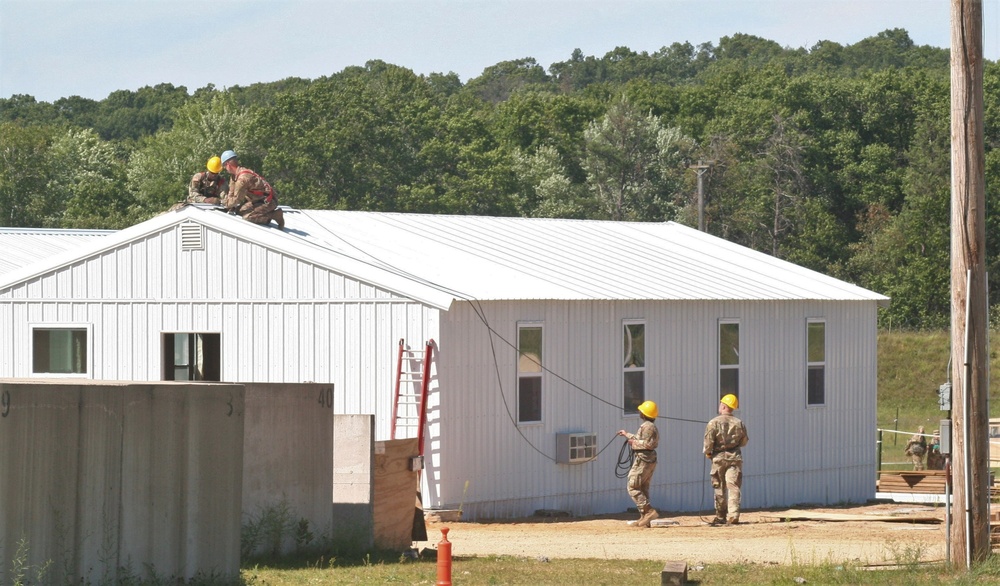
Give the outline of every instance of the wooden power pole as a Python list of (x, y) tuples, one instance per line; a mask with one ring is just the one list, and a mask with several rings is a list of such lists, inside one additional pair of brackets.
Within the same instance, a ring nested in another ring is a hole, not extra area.
[(986, 559), (990, 552), (988, 466), (988, 367), (987, 344), (988, 322), (985, 244), (984, 114), (983, 95), (982, 0), (951, 0), (951, 292), (951, 355), (952, 405), (954, 522), (951, 531), (950, 559), (958, 567), (969, 568), (972, 564)]

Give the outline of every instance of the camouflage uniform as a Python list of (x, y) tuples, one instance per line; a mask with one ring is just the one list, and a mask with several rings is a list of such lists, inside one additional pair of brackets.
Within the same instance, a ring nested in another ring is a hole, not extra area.
[(628, 475), (628, 492), (641, 514), (650, 509), (649, 490), (652, 476), (657, 464), (656, 448), (659, 440), (658, 429), (652, 421), (647, 420), (642, 423), (635, 435), (629, 434), (626, 438), (636, 440), (633, 444), (634, 459)]
[(713, 460), (710, 475), (714, 491), (716, 522), (726, 522), (739, 523), (742, 479), (742, 462), (741, 448), (749, 442), (746, 428), (742, 421), (733, 415), (718, 415), (707, 424), (704, 436), (704, 454)]
[(284, 227), (283, 212), (277, 209), (278, 199), (273, 189), (265, 179), (251, 170), (239, 167), (233, 178), (232, 184), (224, 203), (225, 207), (241, 216), (246, 220), (258, 224), (268, 224), (272, 219), (276, 221), (280, 227)]
[(228, 188), (226, 179), (220, 174), (212, 174), (207, 171), (203, 171), (195, 174), (192, 178), (189, 185), (189, 192), (186, 203), (204, 203), (219, 204), (226, 197)]
[(927, 470), (944, 470), (944, 457), (940, 450), (940, 438), (939, 431), (935, 431), (932, 438), (927, 455)]
[(926, 439), (923, 434), (924, 432), (924, 427), (919, 427), (917, 433), (912, 436), (908, 442), (904, 451), (911, 459), (915, 471), (919, 471), (924, 470), (924, 465), (923, 458), (927, 451)]

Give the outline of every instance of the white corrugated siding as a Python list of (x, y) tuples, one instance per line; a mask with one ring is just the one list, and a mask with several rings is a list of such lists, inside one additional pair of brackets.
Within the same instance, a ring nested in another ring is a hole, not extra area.
[[(417, 348), (436, 336), (437, 310), (391, 294), (320, 267), (213, 230), (207, 230), (205, 251), (180, 251), (179, 228), (175, 227), (22, 283), (8, 290), (0, 317), (0, 329), (10, 333), (0, 339), (0, 352), (14, 359), (0, 363), (0, 377), (30, 377), (30, 323), (89, 323), (92, 329), (91, 366), (93, 379), (161, 381), (161, 335), (166, 332), (220, 332), (223, 380), (246, 382), (333, 382), (336, 413), (391, 413), (398, 342), (401, 338)], [(380, 416), (376, 432), (378, 439), (388, 439), (390, 418)]]
[[(704, 425), (717, 409), (717, 323), (721, 317), (741, 320), (741, 416), (747, 424), (751, 440), (745, 451), (744, 505), (753, 508), (808, 503), (860, 502), (874, 495), (874, 453), (876, 357), (875, 307), (874, 303), (795, 302), (629, 302), (523, 303), (489, 302), (481, 306), (492, 328), (513, 343), (518, 320), (543, 322), (545, 367), (607, 402), (621, 404), (620, 357), (622, 319), (646, 320), (647, 397), (660, 404), (660, 449), (652, 496), (653, 504), (666, 510), (704, 510), (713, 507), (707, 460), (701, 454)], [(461, 507), (471, 518), (527, 515), (538, 509), (562, 509), (578, 514), (621, 511), (632, 505), (623, 481), (614, 475), (621, 439), (612, 437), (620, 427), (634, 432), (639, 422), (547, 373), (544, 380), (543, 423), (516, 427), (516, 389), (515, 350), (496, 337), (492, 346), (486, 327), (468, 303), (460, 303), (444, 316), (439, 367), (440, 402), (436, 401), (428, 458), (431, 469), (425, 494), (431, 507)], [(805, 408), (805, 321), (812, 316), (827, 319), (826, 406)], [(556, 432), (595, 431), (599, 447), (612, 442), (596, 461), (581, 465), (554, 464)]]

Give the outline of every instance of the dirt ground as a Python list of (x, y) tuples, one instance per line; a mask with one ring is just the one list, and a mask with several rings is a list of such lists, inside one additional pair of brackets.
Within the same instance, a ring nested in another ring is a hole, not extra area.
[(534, 558), (592, 558), (685, 561), (691, 566), (723, 562), (739, 562), (763, 564), (812, 564), (848, 562), (857, 565), (875, 565), (944, 560), (947, 554), (944, 507), (915, 504), (870, 504), (862, 506), (827, 508), (796, 508), (800, 512), (847, 515), (937, 518), (938, 523), (867, 520), (861, 521), (789, 520), (781, 518), (783, 511), (743, 511), (740, 525), (715, 527), (706, 525), (713, 515), (661, 513), (661, 518), (677, 523), (668, 526), (640, 529), (628, 526), (625, 521), (635, 518), (635, 514), (577, 518), (565, 517), (542, 517), (496, 522), (427, 522), (428, 542), (415, 545), (435, 549), (442, 536), (440, 529), (448, 526), (453, 557), (504, 555)]

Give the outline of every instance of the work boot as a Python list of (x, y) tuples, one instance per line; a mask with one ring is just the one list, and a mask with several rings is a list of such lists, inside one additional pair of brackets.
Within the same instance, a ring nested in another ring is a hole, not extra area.
[(647, 507), (643, 514), (640, 518), (636, 523), (635, 527), (649, 527), (651, 521), (655, 519), (659, 516), (657, 511), (651, 507)]
[(279, 208), (274, 210), (273, 218), (277, 224), (279, 228), (283, 230), (285, 224), (283, 216), (283, 210)]
[(725, 525), (726, 522), (725, 519), (719, 517), (715, 517), (709, 524), (711, 526), (720, 526)]
[(739, 519), (737, 518), (731, 518), (726, 521), (727, 526), (728, 525), (739, 525), (740, 523)]

